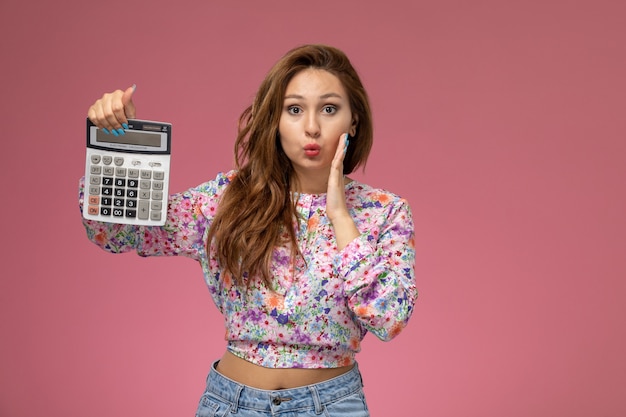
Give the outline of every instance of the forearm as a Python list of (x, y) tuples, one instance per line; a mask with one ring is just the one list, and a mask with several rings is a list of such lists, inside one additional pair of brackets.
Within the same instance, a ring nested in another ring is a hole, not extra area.
[(337, 249), (340, 251), (344, 249), (349, 243), (361, 235), (355, 224), (353, 220), (347, 212), (345, 215), (331, 221), (334, 229), (337, 246)]
[(344, 277), (344, 289), (349, 301), (349, 306), (364, 326), (382, 340), (389, 340), (399, 333), (412, 314), (417, 295), (414, 266), (415, 260), (414, 231), (410, 210), (406, 202), (401, 202), (385, 213), (379, 214), (385, 218), (380, 228), (365, 229), (359, 237), (351, 241), (338, 255), (334, 263), (338, 273)]

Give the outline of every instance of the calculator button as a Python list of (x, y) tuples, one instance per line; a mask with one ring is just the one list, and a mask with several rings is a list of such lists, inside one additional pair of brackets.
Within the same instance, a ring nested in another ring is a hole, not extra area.
[(137, 188), (138, 186), (138, 180), (134, 179), (129, 179), (127, 182), (127, 186), (130, 188)]
[(105, 166), (104, 168), (103, 166), (103, 175), (108, 176), (113, 176), (115, 171), (113, 167), (109, 167)]
[(150, 191), (148, 190), (140, 190), (139, 193), (139, 198), (142, 199), (150, 199)]
[(112, 186), (113, 184), (113, 178), (109, 177), (103, 177), (102, 182), (103, 185), (108, 186)]
[(104, 216), (110, 216), (111, 214), (111, 209), (108, 207), (101, 207), (100, 214)]
[(156, 210), (160, 211), (162, 208), (162, 202), (160, 201), (152, 201), (151, 204), (151, 210)]
[(150, 214), (150, 220), (155, 221), (160, 221), (161, 219), (161, 212), (152, 211)]
[(112, 198), (108, 197), (102, 197), (101, 201), (101, 205), (106, 206), (110, 206), (112, 203)]
[(112, 163), (112, 159), (114, 159), (110, 156), (106, 156), (106, 155), (102, 157), (102, 161), (104, 165), (110, 165)]
[(127, 170), (125, 169), (127, 168), (121, 168), (119, 167), (115, 169), (115, 175), (118, 177), (126, 177)]
[(102, 170), (102, 167), (97, 165), (91, 165), (90, 168), (90, 174), (95, 175), (100, 175)]
[(159, 190), (159, 191), (163, 190), (163, 182), (161, 181), (153, 181), (152, 186), (153, 189), (155, 190)]
[(140, 189), (144, 190), (152, 188), (151, 187), (151, 181), (147, 180), (141, 180), (140, 183)]
[(142, 220), (147, 220), (149, 217), (149, 202), (147, 201), (140, 200), (138, 203), (138, 218)]
[(124, 197), (125, 194), (125, 190), (122, 188), (115, 188), (114, 191), (114, 196), (117, 197)]
[(108, 187), (103, 187), (102, 190), (102, 195), (109, 196), (111, 196), (113, 192), (113, 189)]
[(156, 180), (164, 180), (165, 176), (164, 172), (162, 171), (154, 171), (153, 174), (153, 178)]
[(95, 155), (95, 154), (90, 156), (90, 159), (93, 164), (97, 164), (100, 163), (101, 159), (101, 156), (99, 155)]
[(139, 178), (139, 172), (141, 172), (137, 169), (130, 168), (129, 170), (128, 168), (128, 177), (131, 178)]
[(115, 181), (115, 186), (118, 187), (124, 187), (126, 184), (126, 180), (123, 178), (116, 178)]
[(114, 208), (112, 211), (113, 216), (118, 217), (123, 217), (124, 213), (124, 210), (120, 208)]
[(140, 175), (141, 179), (151, 179), (152, 177), (152, 172), (148, 170), (141, 170)]
[(126, 217), (131, 218), (136, 218), (137, 212), (136, 210), (131, 209), (127, 209), (126, 212)]
[(97, 206), (88, 206), (88, 214), (93, 215), (98, 215), (98, 213), (99, 211)]
[(130, 208), (134, 208), (137, 207), (137, 200), (132, 199), (128, 199), (127, 201), (126, 199), (126, 207)]
[(120, 165), (121, 167), (124, 163), (124, 158), (122, 157), (115, 157), (114, 160), (114, 164), (119, 167)]
[(133, 189), (127, 189), (126, 196), (130, 198), (137, 198), (138, 193), (137, 190)]
[(91, 176), (89, 181), (91, 185), (100, 185), (101, 181), (101, 177), (97, 176)]
[[(97, 195), (90, 195), (88, 198), (88, 205), (98, 205), (100, 201), (100, 197)], [(97, 215), (97, 212), (96, 213)]]
[(114, 200), (113, 198), (113, 205), (116, 207), (123, 207), (124, 205), (124, 199), (115, 198)]
[(89, 194), (92, 195), (99, 195), (100, 193), (100, 188), (99, 186), (95, 186), (91, 185), (93, 186), (89, 186)]
[(152, 194), (152, 199), (161, 201), (162, 199), (163, 201), (163, 192), (161, 191), (153, 191)]

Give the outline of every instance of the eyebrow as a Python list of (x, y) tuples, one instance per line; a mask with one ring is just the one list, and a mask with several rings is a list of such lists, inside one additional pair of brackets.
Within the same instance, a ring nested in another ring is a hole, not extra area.
[[(320, 99), (335, 98), (341, 98), (343, 97), (339, 94), (335, 93), (328, 93), (324, 94), (319, 97)], [(300, 95), (296, 94), (285, 95), (284, 99), (304, 99), (304, 97)]]

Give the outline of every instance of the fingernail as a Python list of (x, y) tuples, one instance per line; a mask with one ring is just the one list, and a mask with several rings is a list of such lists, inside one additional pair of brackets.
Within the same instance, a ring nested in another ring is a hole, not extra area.
[(106, 134), (110, 134), (111, 133), (107, 130), (109, 129), (103, 128), (100, 129)]
[(112, 129), (111, 132), (114, 136), (119, 136), (118, 132), (114, 129)]
[(135, 91), (137, 86), (135, 85), (137, 84), (133, 84), (132, 89), (133, 87), (133, 94)]
[(127, 123), (123, 123), (122, 125), (124, 129), (128, 129), (129, 127)]
[(117, 131), (119, 135), (124, 135), (125, 133), (125, 131), (124, 130), (120, 128), (121, 129), (117, 129)]

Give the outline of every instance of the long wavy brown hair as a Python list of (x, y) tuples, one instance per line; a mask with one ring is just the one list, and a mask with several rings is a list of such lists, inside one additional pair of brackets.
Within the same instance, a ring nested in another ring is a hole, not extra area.
[(274, 249), (281, 245), (290, 245), (293, 263), (299, 254), (294, 222), (298, 217), (290, 194), (294, 171), (291, 163), (281, 146), (279, 138), (279, 123), (284, 104), (284, 96), (288, 83), (300, 71), (309, 68), (326, 70), (338, 77), (347, 92), (353, 117), (358, 121), (355, 135), (351, 136), (350, 145), (344, 159), (344, 174), (349, 174), (360, 166), (364, 166), (372, 146), (373, 132), (371, 113), (368, 96), (356, 71), (345, 54), (337, 48), (324, 45), (305, 45), (291, 50), (273, 66), (261, 84), (252, 104), (244, 110), (239, 119), (238, 135), (235, 144), (235, 165), (237, 173), (225, 190), (209, 231), (207, 245), (209, 251), (213, 238), (219, 264), (240, 287), (246, 285), (247, 277), (260, 275), (270, 288), (272, 280), (270, 269)]

